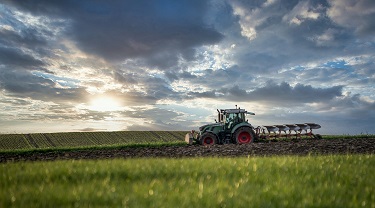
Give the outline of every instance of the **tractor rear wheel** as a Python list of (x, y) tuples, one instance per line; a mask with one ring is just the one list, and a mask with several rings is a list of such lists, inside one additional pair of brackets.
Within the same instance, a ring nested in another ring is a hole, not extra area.
[(217, 138), (215, 134), (208, 132), (204, 133), (203, 133), (201, 137), (200, 142), (203, 145), (208, 146), (212, 145), (217, 144)]
[(255, 135), (253, 131), (250, 127), (240, 127), (235, 131), (233, 140), (238, 144), (245, 144), (253, 142), (254, 138), (255, 140)]

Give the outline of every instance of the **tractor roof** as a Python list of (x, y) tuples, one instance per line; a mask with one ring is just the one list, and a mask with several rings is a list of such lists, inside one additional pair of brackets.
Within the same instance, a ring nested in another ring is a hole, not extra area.
[(244, 109), (221, 109), (220, 111), (223, 113), (246, 113), (251, 115), (255, 115), (254, 113), (250, 112), (248, 112)]

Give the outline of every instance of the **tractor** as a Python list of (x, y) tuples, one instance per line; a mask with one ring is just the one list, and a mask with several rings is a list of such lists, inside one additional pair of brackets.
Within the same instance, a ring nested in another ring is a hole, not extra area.
[(263, 126), (259, 126), (255, 128), (246, 120), (246, 115), (256, 115), (243, 109), (237, 108), (237, 104), (235, 109), (217, 109), (218, 115), (216, 122), (199, 127), (199, 133), (193, 130), (185, 136), (185, 141), (189, 144), (199, 144), (207, 146), (217, 144), (228, 144), (232, 143), (237, 144), (247, 144), (259, 139), (264, 140), (282, 138), (290, 138), (301, 139), (302, 137), (318, 139), (323, 138), (318, 134), (313, 134), (311, 130), (321, 128), (320, 124), (312, 123), (290, 124)]
[(236, 108), (234, 109), (217, 109), (218, 115), (216, 122), (211, 124), (204, 125), (199, 128), (199, 133), (193, 130), (185, 136), (185, 141), (189, 144), (193, 144), (193, 143), (205, 145), (222, 144), (230, 144), (228, 143), (243, 144), (250, 143), (254, 141), (256, 137), (255, 131), (253, 126), (246, 119), (246, 115), (256, 115), (252, 112), (248, 112), (244, 109)]

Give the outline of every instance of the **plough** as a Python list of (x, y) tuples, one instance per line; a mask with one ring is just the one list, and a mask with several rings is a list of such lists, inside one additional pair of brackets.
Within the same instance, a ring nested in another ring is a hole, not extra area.
[(313, 134), (313, 129), (318, 129), (322, 127), (318, 124), (314, 123), (306, 123), (302, 124), (287, 124), (281, 125), (263, 126), (259, 126), (255, 128), (255, 132), (256, 136), (260, 139), (283, 138), (294, 138), (299, 139), (303, 137), (304, 136), (309, 138), (322, 139), (321, 135), (317, 134)]
[(254, 113), (248, 112), (244, 109), (241, 109), (236, 107), (235, 109), (222, 109), (218, 110), (218, 118), (215, 123), (201, 126), (198, 131), (193, 130), (185, 136), (185, 141), (190, 144), (196, 143), (204, 145), (223, 144), (233, 143), (242, 144), (250, 143), (257, 139), (293, 138), (298, 139), (303, 138), (312, 138), (319, 139), (322, 137), (318, 134), (313, 134), (313, 129), (318, 129), (322, 127), (318, 124), (314, 123), (290, 124), (263, 126), (259, 126), (255, 128), (246, 120), (246, 115), (255, 115)]

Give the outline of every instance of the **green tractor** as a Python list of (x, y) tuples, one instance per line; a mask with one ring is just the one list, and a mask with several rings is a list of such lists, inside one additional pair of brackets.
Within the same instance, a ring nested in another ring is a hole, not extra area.
[(193, 130), (185, 136), (185, 141), (189, 144), (200, 144), (204, 145), (225, 144), (233, 143), (238, 144), (245, 144), (253, 142), (256, 138), (256, 135), (254, 131), (254, 127), (246, 119), (246, 115), (256, 115), (252, 112), (248, 112), (244, 109), (241, 109), (236, 107), (236, 109), (224, 109), (218, 110), (218, 119), (214, 121), (216, 121), (216, 123), (204, 125), (199, 128), (199, 133)]

